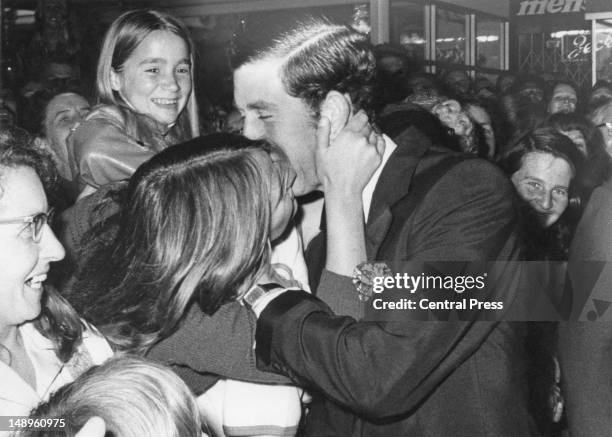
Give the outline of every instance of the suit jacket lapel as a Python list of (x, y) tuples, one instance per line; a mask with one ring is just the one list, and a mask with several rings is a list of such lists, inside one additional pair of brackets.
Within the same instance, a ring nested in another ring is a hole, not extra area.
[(422, 156), (429, 148), (431, 144), (430, 139), (414, 127), (410, 127), (399, 134), (394, 140), (398, 147), (390, 157), (381, 174), (374, 191), (365, 232), (366, 236), (366, 250), (369, 261), (374, 259), (387, 233), (393, 218), (390, 208), (397, 202), (408, 194), (413, 176), (417, 166)]

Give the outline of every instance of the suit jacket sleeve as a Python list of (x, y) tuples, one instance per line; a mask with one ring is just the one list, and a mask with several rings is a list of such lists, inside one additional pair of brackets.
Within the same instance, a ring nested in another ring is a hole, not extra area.
[(334, 316), (326, 305), (316, 298), (303, 292), (290, 291), (273, 300), (262, 313), (258, 321), (256, 338), (258, 366), (263, 369), (287, 374), (300, 385), (315, 388), (336, 402), (364, 416), (378, 419), (407, 413), (415, 408), (461, 363), (481, 344), (496, 324), (487, 322), (429, 322), (425, 325), (419, 322), (389, 323), (357, 322), (350, 317)]

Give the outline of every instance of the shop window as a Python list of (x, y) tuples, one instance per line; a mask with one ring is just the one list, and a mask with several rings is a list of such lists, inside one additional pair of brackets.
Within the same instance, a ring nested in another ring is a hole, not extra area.
[(425, 35), (424, 8), (423, 4), (409, 1), (396, 0), (390, 3), (390, 42), (403, 46), (411, 60), (421, 63), (425, 58), (425, 48), (426, 44)]
[(596, 56), (595, 60), (596, 76), (596, 80), (603, 80), (612, 81), (612, 19), (605, 19), (603, 20), (597, 20), (595, 24), (595, 30), (596, 34), (595, 43)]
[(447, 10), (440, 8), (436, 8), (436, 61), (444, 63), (465, 64), (466, 56), (466, 18), (465, 14)]
[(500, 20), (487, 18), (476, 17), (476, 64), (478, 67), (498, 69), (502, 68), (502, 57), (501, 45), (502, 41), (501, 28), (502, 24)]

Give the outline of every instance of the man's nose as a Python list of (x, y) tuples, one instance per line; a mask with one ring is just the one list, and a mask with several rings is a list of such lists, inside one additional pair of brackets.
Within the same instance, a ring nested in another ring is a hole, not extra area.
[(246, 116), (244, 120), (243, 131), (243, 135), (248, 138), (252, 140), (262, 139), (265, 134), (265, 130), (260, 120), (254, 120), (250, 117)]

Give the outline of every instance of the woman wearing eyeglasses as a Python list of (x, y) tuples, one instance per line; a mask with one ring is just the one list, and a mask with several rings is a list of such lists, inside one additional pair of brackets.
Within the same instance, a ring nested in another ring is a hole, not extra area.
[(48, 224), (49, 209), (44, 187), (49, 187), (55, 178), (51, 158), (8, 131), (0, 131), (0, 416), (27, 415), (32, 408), (58, 388), (71, 381), (90, 366), (101, 363), (112, 354), (107, 342), (88, 329), (67, 302), (53, 290), (44, 286), (51, 263), (64, 258), (64, 250)]

